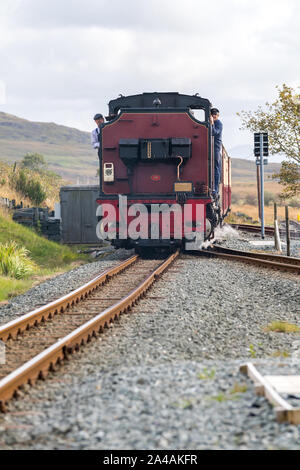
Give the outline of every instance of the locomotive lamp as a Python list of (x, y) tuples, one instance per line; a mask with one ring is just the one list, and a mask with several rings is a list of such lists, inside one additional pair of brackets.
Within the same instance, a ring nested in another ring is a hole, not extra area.
[(104, 163), (104, 174), (103, 176), (104, 182), (114, 182), (114, 164), (112, 163)]

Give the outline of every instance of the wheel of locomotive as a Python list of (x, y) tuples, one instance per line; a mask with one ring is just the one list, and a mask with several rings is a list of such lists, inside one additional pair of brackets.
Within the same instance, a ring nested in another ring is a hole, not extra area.
[(148, 259), (163, 259), (172, 254), (176, 252), (177, 248), (176, 246), (166, 246), (162, 247), (136, 247), (135, 250), (136, 254), (138, 254), (141, 258)]

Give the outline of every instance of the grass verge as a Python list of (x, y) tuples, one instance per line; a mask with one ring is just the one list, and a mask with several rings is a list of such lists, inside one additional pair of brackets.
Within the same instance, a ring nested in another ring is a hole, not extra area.
[(92, 260), (88, 255), (78, 254), (75, 247), (71, 248), (48, 240), (40, 236), (33, 230), (13, 222), (7, 213), (0, 211), (0, 243), (4, 243), (15, 242), (19, 247), (24, 247), (29, 251), (29, 255), (35, 264), (34, 272), (22, 279), (16, 279), (12, 277), (4, 276), (0, 276), (0, 301), (4, 301), (27, 290), (40, 282), (60, 273), (67, 271), (81, 264)]

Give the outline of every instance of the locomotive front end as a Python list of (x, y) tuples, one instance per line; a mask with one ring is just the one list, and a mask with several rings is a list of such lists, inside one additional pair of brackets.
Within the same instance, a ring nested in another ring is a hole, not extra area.
[[(211, 236), (214, 228), (220, 222), (222, 215), (222, 206), (212, 197), (213, 167), (213, 151), (211, 129), (209, 118), (211, 105), (208, 100), (196, 96), (180, 95), (176, 93), (145, 93), (129, 97), (122, 97), (109, 103), (110, 112), (107, 121), (101, 129), (99, 154), (100, 168), (100, 190), (98, 215), (99, 219), (98, 230), (100, 238), (109, 238), (116, 247), (135, 248), (137, 252), (147, 248), (173, 249), (193, 244), (199, 247), (204, 240)], [(192, 109), (202, 109), (203, 121), (196, 119)]]

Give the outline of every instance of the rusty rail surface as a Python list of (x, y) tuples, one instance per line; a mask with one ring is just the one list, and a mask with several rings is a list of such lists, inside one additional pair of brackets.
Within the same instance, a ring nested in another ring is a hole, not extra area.
[[(253, 233), (261, 232), (261, 226), (248, 224), (230, 223), (229, 225), (238, 230), (243, 230), (249, 232), (255, 232)], [(268, 235), (274, 235), (274, 227), (266, 226), (265, 227), (265, 234)]]
[(53, 315), (64, 312), (63, 311), (86, 297), (97, 288), (109, 281), (109, 279), (118, 274), (137, 261), (139, 255), (134, 255), (112, 268), (108, 269), (90, 281), (79, 288), (60, 298), (54, 301), (36, 309), (18, 318), (7, 323), (0, 327), (0, 340), (4, 341), (4, 342), (11, 338), (14, 338), (23, 331), (28, 329), (33, 326), (37, 326), (41, 322), (51, 319)]
[[(18, 394), (18, 388), (20, 388), (25, 384), (33, 385), (37, 379), (44, 379), (48, 373), (55, 369), (56, 364), (59, 364), (71, 354), (100, 333), (112, 322), (120, 317), (120, 315), (127, 312), (143, 298), (152, 285), (179, 255), (179, 251), (171, 255), (162, 263), (143, 281), (133, 290), (119, 301), (107, 308), (63, 338), (59, 340), (54, 344), (46, 349), (14, 371), (5, 377), (0, 382), (0, 410), (6, 411), (6, 402)], [(64, 304), (64, 309), (75, 300), (62, 298), (60, 306)], [(111, 274), (111, 269), (100, 275), (98, 280), (100, 283), (100, 277), (105, 281)], [(83, 287), (74, 292), (80, 291), (74, 297), (74, 299), (85, 295), (85, 291), (81, 291)], [(134, 256), (125, 261), (131, 264), (135, 262), (138, 257)], [(8, 325), (4, 325), (2, 328), (7, 338)], [(12, 326), (14, 334), (17, 330), (17, 320)], [(89, 283), (84, 286), (87, 291), (93, 289)], [(112, 269), (125, 269), (123, 266), (126, 262)], [(46, 305), (44, 310), (48, 312)], [(31, 314), (35, 316), (36, 311)]]
[[(230, 223), (229, 225), (234, 228), (238, 230), (244, 231), (252, 233), (260, 233), (261, 231), (261, 226), (255, 225), (246, 224)], [(294, 239), (300, 238), (300, 233), (299, 228), (294, 229), (290, 228), (290, 237)], [(265, 226), (265, 235), (274, 236), (274, 227), (269, 226)], [(279, 232), (281, 236), (285, 236), (286, 232), (285, 228), (279, 228)]]
[(233, 249), (227, 248), (221, 246), (216, 244), (217, 245), (213, 245), (213, 250), (218, 252), (231, 254), (241, 256), (245, 256), (264, 260), (271, 261), (278, 263), (287, 264), (291, 264), (296, 266), (300, 266), (300, 258), (291, 257), (287, 256), (269, 253), (251, 252)]
[(200, 256), (202, 255), (210, 257), (217, 257), (235, 261), (240, 261), (244, 263), (256, 265), (294, 273), (296, 274), (300, 274), (300, 259), (271, 254), (257, 253), (230, 249), (226, 248), (216, 245), (215, 245), (207, 249), (204, 249), (198, 252)]

